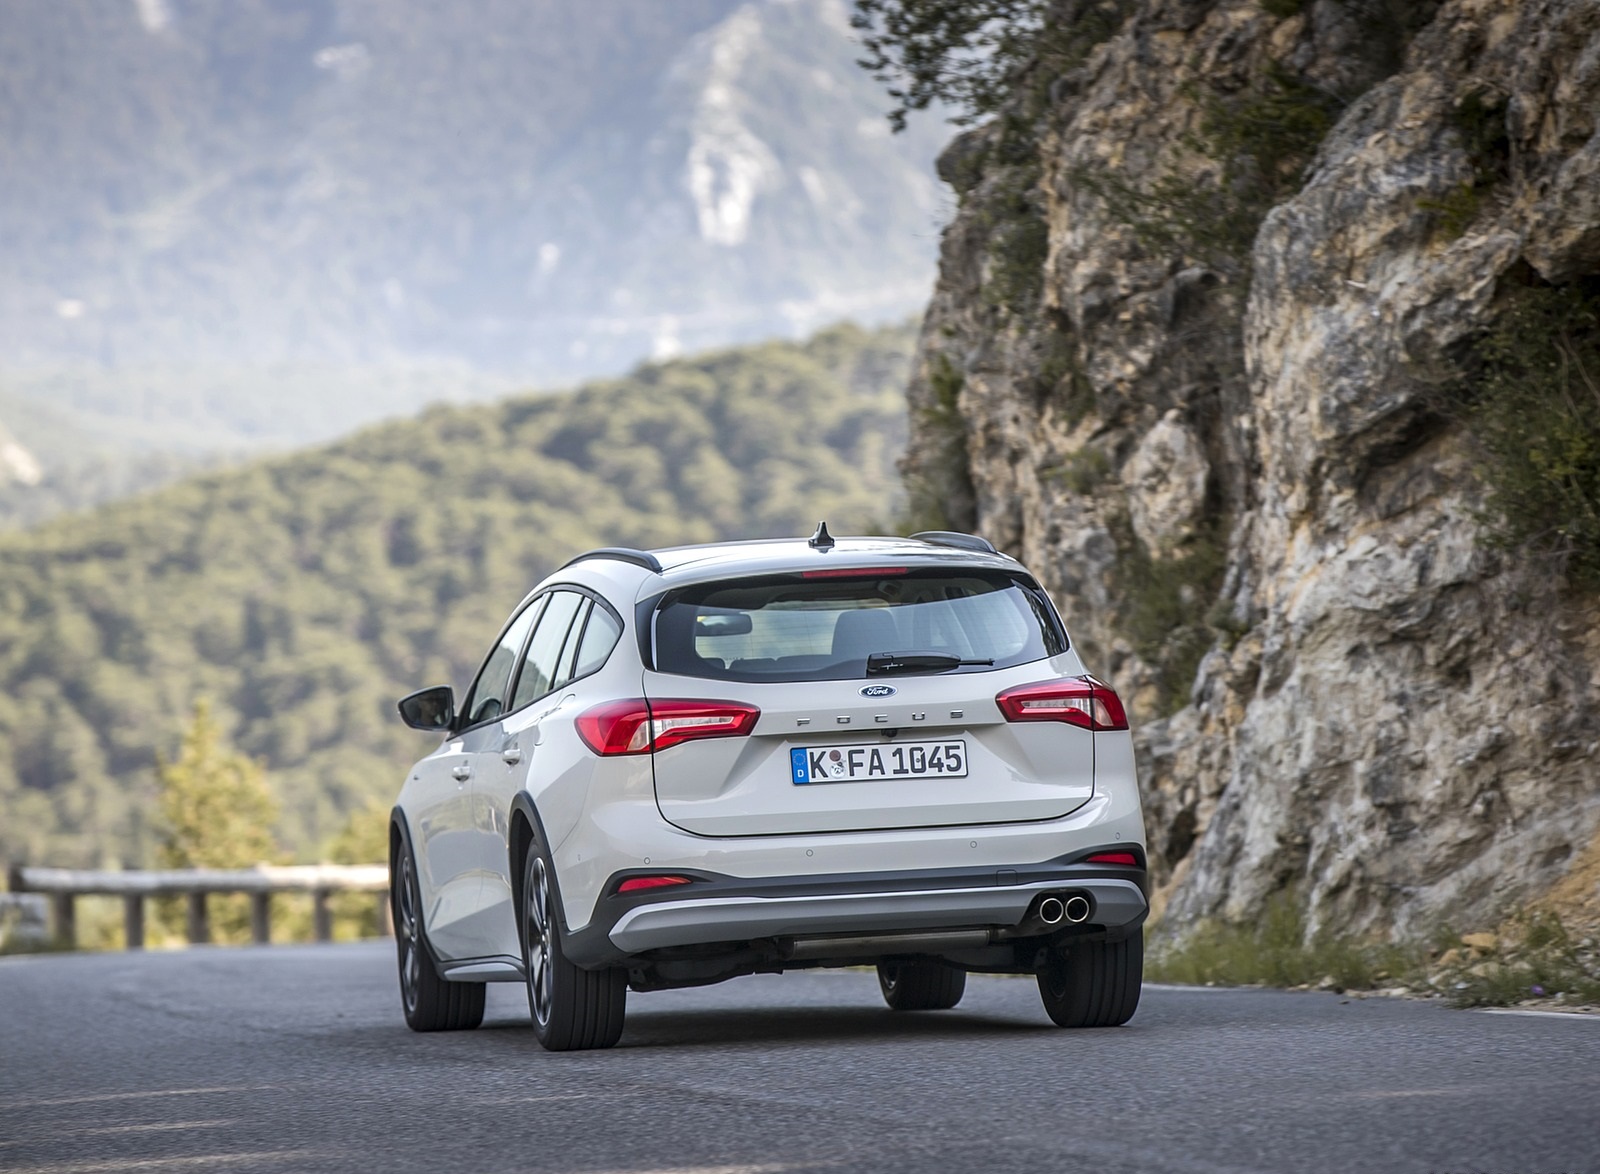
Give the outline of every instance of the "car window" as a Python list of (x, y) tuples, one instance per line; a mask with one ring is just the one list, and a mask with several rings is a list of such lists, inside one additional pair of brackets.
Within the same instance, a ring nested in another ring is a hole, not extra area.
[(556, 677), (560, 654), (565, 645), (569, 631), (581, 605), (587, 602), (586, 597), (575, 592), (558, 590), (548, 594), (549, 603), (531, 639), (518, 677), (512, 709), (518, 709), (551, 691)]
[(598, 670), (605, 662), (621, 636), (623, 626), (606, 608), (597, 604), (593, 607), (584, 630), (574, 670), (574, 677), (583, 677)]
[(511, 675), (529, 631), (540, 612), (542, 601), (535, 601), (518, 614), (505, 630), (490, 654), (468, 694), (466, 725), (474, 725), (495, 719), (503, 712)]
[(655, 614), (656, 667), (665, 672), (717, 679), (756, 681), (849, 679), (866, 676), (867, 658), (874, 653), (920, 652), (990, 663), (966, 667), (975, 670), (1026, 663), (1063, 652), (1067, 643), (1051, 608), (1036, 587), (1001, 573), (894, 570), (821, 578), (787, 575), (695, 586), (667, 596)]
[(586, 620), (594, 605), (591, 600), (585, 599), (571, 625), (558, 662), (560, 667), (551, 685), (552, 689), (560, 688), (572, 680), (575, 674), (574, 665)]

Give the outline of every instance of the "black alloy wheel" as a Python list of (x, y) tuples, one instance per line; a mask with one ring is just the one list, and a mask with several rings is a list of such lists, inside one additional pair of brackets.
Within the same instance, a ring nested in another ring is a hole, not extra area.
[(552, 1001), (552, 972), (550, 964), (550, 896), (547, 870), (541, 857), (530, 851), (529, 856), (530, 865), (524, 887), (525, 901), (524, 935), (525, 939), (525, 964), (530, 1012), (537, 1029), (542, 1033), (548, 1030)]
[(559, 1051), (611, 1048), (620, 1038), (624, 1024), (628, 972), (620, 967), (586, 971), (567, 960), (562, 947), (557, 891), (548, 860), (537, 845), (530, 845), (523, 869), (521, 933), (530, 1014), (538, 1040), (546, 1050)]
[(482, 1023), (486, 994), (484, 983), (444, 981), (438, 974), (429, 951), (421, 915), (422, 901), (410, 846), (401, 843), (391, 881), (391, 902), (395, 931), (399, 979), (404, 1015), (409, 1028), (419, 1032), (472, 1029)]

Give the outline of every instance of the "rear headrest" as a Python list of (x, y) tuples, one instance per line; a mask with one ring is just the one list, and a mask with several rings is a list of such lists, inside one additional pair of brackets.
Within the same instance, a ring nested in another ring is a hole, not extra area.
[(863, 660), (872, 653), (898, 651), (899, 637), (895, 621), (888, 608), (863, 608), (842, 613), (836, 622), (832, 644), (832, 655), (835, 660), (857, 659)]

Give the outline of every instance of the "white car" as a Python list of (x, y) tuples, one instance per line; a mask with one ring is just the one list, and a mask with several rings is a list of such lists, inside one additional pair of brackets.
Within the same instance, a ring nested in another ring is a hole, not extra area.
[(411, 769), (392, 814), (390, 876), (406, 1022), (419, 1031), (474, 1028), (482, 1019), (486, 981), (524, 981), (538, 1038), (550, 1050), (609, 1047), (622, 1035), (626, 994), (808, 967), (876, 964), (887, 1005), (898, 1010), (943, 1010), (960, 1001), (967, 971), (1036, 974), (1045, 1010), (1062, 1027), (1121, 1025), (1139, 1002), (1147, 895), (1145, 840), (1131, 737), (1118, 695), (1085, 671), (1049, 598), (1020, 564), (974, 536), (934, 531), (909, 538), (832, 538), (822, 524), (811, 538), (645, 550), (603, 549), (580, 555), (542, 582), (516, 607), (458, 706), (448, 685), (420, 691), (398, 703), (406, 724), (444, 736), (440, 746)]

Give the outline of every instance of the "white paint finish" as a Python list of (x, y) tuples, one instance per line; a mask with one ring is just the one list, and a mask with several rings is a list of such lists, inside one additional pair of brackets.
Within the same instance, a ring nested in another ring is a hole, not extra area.
[[(993, 700), (1004, 688), (1082, 672), (1070, 655), (991, 672), (895, 678), (893, 699), (861, 698), (862, 680), (748, 684), (648, 673), (644, 689), (650, 698), (725, 696), (760, 706), (762, 715), (751, 737), (701, 740), (673, 747), (655, 756), (656, 793), (664, 818), (685, 830), (708, 836), (767, 835), (990, 823), (1058, 818), (1081, 806), (1094, 792), (1094, 746), (1092, 733), (1060, 723), (1007, 723)], [(869, 738), (889, 750), (899, 741), (959, 738), (967, 743), (967, 777), (795, 785), (790, 774), (791, 749), (853, 745)], [(900, 736), (891, 740), (874, 727), (881, 712)], [(962, 720), (947, 717), (954, 710), (967, 714)], [(914, 722), (913, 713), (930, 715)]]
[[(992, 696), (1005, 687), (1085, 671), (1074, 653), (994, 672), (895, 679), (892, 699), (862, 699), (862, 680), (762, 686), (763, 719), (753, 737), (692, 743), (662, 753), (654, 766), (691, 763), (680, 751), (715, 749), (677, 777), (687, 804), (720, 809), (728, 828), (758, 828), (766, 834), (697, 835), (662, 818), (650, 755), (599, 759), (580, 741), (573, 721), (600, 700), (644, 695), (634, 603), (670, 587), (827, 558), (829, 566), (869, 565), (889, 555), (908, 564), (1018, 569), (1015, 561), (893, 539), (845, 540), (825, 556), (799, 542), (735, 544), (655, 552), (667, 568), (663, 576), (617, 560), (589, 560), (558, 570), (535, 590), (577, 583), (612, 600), (625, 628), (609, 660), (597, 673), (469, 735), (420, 763), (400, 799), (415, 828), (425, 825), (428, 861), (422, 869), (431, 938), (446, 957), (476, 958), (519, 953), (510, 890), (509, 830), (512, 800), (525, 791), (538, 810), (552, 851), (566, 922), (573, 931), (588, 926), (607, 881), (623, 868), (699, 869), (736, 877), (823, 876), (901, 870), (1032, 865), (1100, 844), (1143, 845), (1144, 835), (1130, 742), (1125, 735), (1096, 735), (1048, 722), (1013, 726), (1000, 720)], [(882, 736), (871, 719), (880, 713), (901, 724), (902, 738), (924, 740), (956, 731), (987, 759), (968, 779), (796, 787), (788, 781), (786, 742), (792, 736), (858, 741)], [(677, 695), (757, 700), (750, 685), (652, 674), (648, 691), (663, 696), (668, 681)], [(449, 769), (473, 755), (472, 798), (460, 816)], [(920, 817), (940, 826), (907, 828), (904, 785), (918, 788)], [(524, 752), (521, 763), (508, 767), (499, 754), (512, 741)], [(981, 802), (968, 793), (929, 788), (989, 786)], [(434, 892), (453, 880), (464, 889), (448, 902)], [(767, 787), (763, 763), (776, 763), (775, 786)], [(797, 830), (773, 836), (775, 818)], [(847, 727), (834, 724), (844, 714), (861, 715)]]
[(445, 957), (475, 956), (481, 953), (470, 920), (480, 907), (481, 876), (476, 867), (471, 791), (466, 780), (455, 778), (453, 772), (470, 762), (464, 742), (459, 738), (445, 742), (435, 752), (415, 765), (398, 801), (407, 814), (428, 937), (435, 949)]

